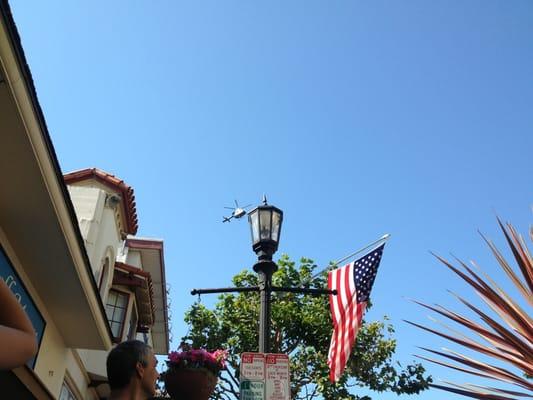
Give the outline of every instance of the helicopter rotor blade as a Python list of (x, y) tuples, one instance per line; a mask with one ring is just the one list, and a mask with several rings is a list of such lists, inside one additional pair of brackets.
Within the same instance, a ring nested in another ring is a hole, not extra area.
[(225, 207), (223, 208), (233, 210), (236, 208), (232, 207)]

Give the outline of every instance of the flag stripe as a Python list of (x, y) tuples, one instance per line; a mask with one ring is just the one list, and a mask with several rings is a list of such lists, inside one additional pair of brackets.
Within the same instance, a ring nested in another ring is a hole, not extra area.
[(333, 328), (333, 333), (328, 354), (328, 365), (330, 369), (330, 380), (334, 382), (338, 381), (342, 375), (351, 354), (367, 303), (368, 298), (379, 266), (384, 245), (381, 246), (359, 259), (342, 267), (328, 273), (328, 289), (337, 290), (337, 296), (330, 295), (330, 309), (332, 314)]
[[(350, 342), (350, 333), (351, 331), (353, 336), (353, 326), (352, 328), (353, 320), (353, 294), (350, 290), (345, 291), (346, 295), (345, 303), (343, 304), (345, 311), (344, 317), (347, 323), (345, 325), (341, 325), (342, 329), (341, 344), (341, 350), (339, 360), (339, 365), (346, 365), (347, 359), (351, 351), (352, 344)], [(344, 268), (344, 287), (350, 288), (350, 279), (354, 280), (353, 279), (353, 271), (352, 264), (348, 265), (350, 266)], [(340, 371), (336, 371), (337, 374)]]
[[(329, 352), (328, 353), (328, 364), (330, 367), (330, 380), (334, 380), (334, 371), (331, 367), (334, 363), (333, 361), (336, 357), (336, 352), (337, 348), (336, 343), (336, 335), (334, 334), (331, 339)], [(334, 331), (336, 331), (337, 322), (336, 317), (337, 314), (335, 310), (336, 304), (335, 300), (331, 297), (334, 297), (330, 295), (330, 308), (334, 327)], [(328, 288), (335, 291), (337, 287), (336, 282), (336, 274), (328, 274)]]
[[(346, 291), (341, 290), (339, 294), (336, 299), (338, 307), (337, 310), (338, 312), (336, 320), (337, 320), (337, 331), (342, 334), (336, 338), (337, 349), (334, 360), (340, 363), (341, 358), (345, 351), (344, 342), (342, 335), (344, 328), (342, 321), (344, 315), (343, 303), (345, 305)], [(337, 275), (337, 289), (340, 289), (343, 281), (343, 277), (345, 274), (347, 267), (342, 267)]]

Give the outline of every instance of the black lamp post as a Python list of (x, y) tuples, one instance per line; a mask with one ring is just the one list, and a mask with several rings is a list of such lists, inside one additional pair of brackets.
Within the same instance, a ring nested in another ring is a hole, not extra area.
[(273, 273), (278, 269), (277, 265), (272, 259), (273, 254), (277, 251), (280, 236), (283, 217), (283, 211), (267, 203), (266, 197), (263, 197), (263, 204), (250, 211), (248, 217), (251, 229), (252, 245), (254, 251), (258, 257), (258, 262), (252, 267), (259, 276), (260, 308), (259, 331), (259, 353), (268, 352), (269, 347), (270, 329), (270, 296), (272, 289), (271, 281)]
[(207, 289), (193, 289), (190, 294), (195, 295), (214, 293), (243, 292), (260, 292), (259, 353), (269, 353), (270, 323), (270, 296), (272, 292), (288, 292), (315, 295), (337, 294), (336, 291), (325, 289), (278, 287), (271, 286), (272, 275), (278, 268), (277, 264), (272, 260), (273, 253), (277, 252), (283, 218), (283, 211), (267, 203), (266, 197), (263, 197), (263, 204), (250, 211), (248, 215), (252, 237), (252, 247), (258, 258), (253, 267), (254, 271), (259, 274), (259, 286), (249, 287), (238, 287)]

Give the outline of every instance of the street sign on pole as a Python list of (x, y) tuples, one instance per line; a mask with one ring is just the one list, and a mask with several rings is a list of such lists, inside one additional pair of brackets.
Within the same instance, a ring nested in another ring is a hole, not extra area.
[(246, 352), (241, 354), (240, 375), (241, 379), (252, 380), (257, 380), (264, 381), (265, 377), (265, 354), (261, 353), (256, 353)]
[(289, 357), (285, 354), (275, 354), (253, 353), (247, 353), (241, 354), (240, 375), (240, 400), (290, 400), (290, 384)]
[(265, 400), (265, 395), (264, 382), (262, 381), (241, 380), (240, 385), (240, 400)]
[(240, 400), (264, 400), (265, 392), (264, 385), (265, 387), (265, 355), (262, 353), (256, 353), (246, 352), (241, 354), (240, 375)]
[(266, 395), (266, 400), (290, 400), (290, 386), (289, 363), (289, 357), (285, 354), (267, 354), (265, 367), (266, 383), (265, 391)]

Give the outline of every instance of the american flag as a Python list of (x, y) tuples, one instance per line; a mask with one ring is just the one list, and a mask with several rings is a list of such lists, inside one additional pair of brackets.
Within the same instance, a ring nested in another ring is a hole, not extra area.
[(330, 305), (334, 328), (328, 356), (328, 365), (330, 369), (330, 382), (337, 382), (341, 376), (351, 353), (362, 319), (383, 252), (384, 244), (378, 247), (361, 258), (342, 267), (328, 273), (328, 289), (337, 291), (337, 296), (330, 295)]

